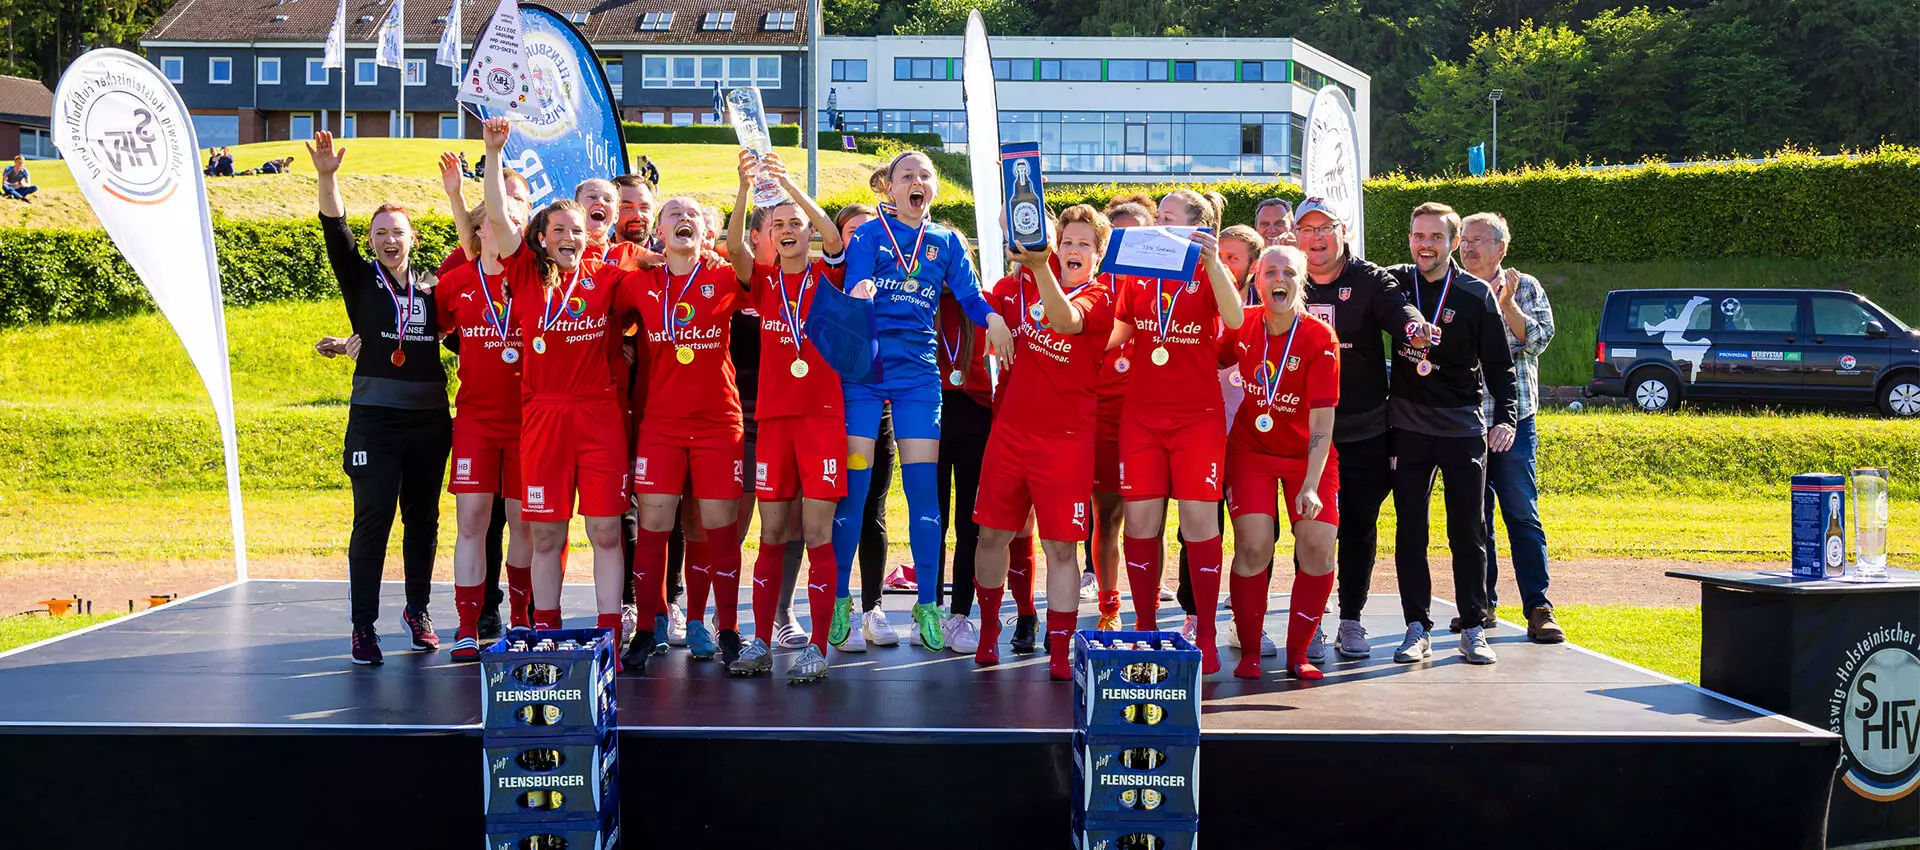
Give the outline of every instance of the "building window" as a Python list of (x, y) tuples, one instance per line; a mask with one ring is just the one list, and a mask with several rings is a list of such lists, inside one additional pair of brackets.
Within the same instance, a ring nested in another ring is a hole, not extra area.
[(323, 58), (308, 58), (305, 63), (306, 71), (306, 82), (310, 85), (324, 85), (328, 83), (330, 78), (329, 69), (325, 66)]
[(641, 123), (648, 124), (663, 124), (667, 123), (667, 117), (665, 113), (661, 112), (643, 112), (641, 115)]
[(222, 116), (218, 115), (190, 115), (196, 137), (201, 145), (208, 148), (215, 147), (231, 146), (239, 144), (239, 119), (237, 115)]
[(1236, 82), (1236, 62), (1232, 60), (1199, 60), (1195, 61), (1198, 82)]
[(1146, 81), (1148, 77), (1148, 60), (1136, 60), (1116, 59), (1107, 61), (1107, 79), (1114, 81)]
[(699, 63), (696, 57), (681, 56), (672, 58), (672, 86), (678, 88), (688, 88), (697, 87), (699, 83), (698, 67)]
[[(1268, 60), (1260, 63), (1262, 67), (1261, 76), (1262, 81), (1273, 83), (1284, 83), (1289, 81), (1289, 74), (1288, 63), (1284, 60)], [(1249, 67), (1254, 63), (1248, 62)]]
[(867, 69), (867, 59), (850, 59), (848, 60), (833, 60), (831, 64), (832, 82), (868, 82)]
[(183, 58), (178, 56), (162, 56), (160, 60), (160, 64), (167, 81), (178, 84), (184, 83), (184, 65)]
[(210, 84), (232, 84), (232, 59), (228, 57), (210, 57), (208, 80)]
[(623, 97), (624, 83), (624, 70), (622, 61), (617, 59), (605, 62), (603, 67), (606, 74), (613, 98), (617, 102)]
[(373, 58), (355, 58), (354, 63), (354, 82), (356, 86), (367, 86), (378, 85), (378, 66)]
[(699, 118), (701, 124), (708, 125), (717, 125), (723, 123), (723, 116), (717, 113), (711, 112), (705, 112), (700, 114)]
[(1061, 60), (1040, 60), (1039, 65), (1039, 80), (1056, 81), (1061, 79)]
[(289, 140), (296, 140), (309, 139), (314, 135), (315, 125), (315, 117), (313, 113), (294, 113), (289, 116)]
[(1150, 60), (1148, 67), (1148, 81), (1169, 81), (1169, 68), (1172, 63), (1167, 60)]
[(427, 59), (406, 59), (406, 86), (422, 86), (426, 85), (427, 67)]
[(1246, 61), (1241, 63), (1241, 82), (1263, 82), (1263, 64), (1257, 61)]
[(276, 57), (263, 57), (258, 60), (257, 82), (262, 85), (279, 85), (281, 81), (281, 60)]
[[(415, 138), (414, 127), (414, 113), (389, 114), (389, 137)], [(401, 132), (401, 128), (404, 123), (404, 133)]]
[(782, 31), (791, 32), (796, 30), (797, 22), (797, 11), (775, 11), (766, 13), (763, 22), (763, 29), (769, 31)]
[(30, 159), (46, 159), (55, 158), (58, 154), (51, 140), (49, 131), (44, 129), (22, 128), (20, 132), (20, 154)]
[(565, 14), (569, 22), (577, 26), (586, 24), (591, 12), (585, 11), (571, 11)]
[(764, 56), (755, 58), (755, 85), (762, 89), (778, 89), (781, 84), (781, 61), (779, 57), (769, 57)]
[(1061, 61), (1061, 79), (1068, 81), (1100, 81), (1102, 77), (1102, 61), (1095, 59), (1071, 59)]
[(1196, 79), (1195, 61), (1187, 60), (1173, 61), (1173, 80), (1180, 82), (1190, 82)]
[(689, 113), (673, 113), (670, 123), (674, 126), (692, 126), (694, 122), (693, 115)]
[(895, 80), (948, 80), (950, 60), (945, 58), (903, 58), (895, 58), (894, 75)]
[(641, 32), (666, 32), (670, 30), (674, 17), (675, 12), (645, 12), (638, 27)]
[(444, 113), (439, 116), (439, 137), (443, 139), (456, 139), (461, 137), (463, 130), (459, 113)]
[(742, 87), (753, 86), (765, 89), (779, 88), (781, 84), (781, 60), (778, 56), (649, 55), (642, 59), (642, 88), (711, 88), (716, 84), (725, 87)]
[(735, 18), (735, 12), (729, 11), (709, 11), (704, 15), (700, 29), (707, 31), (732, 31)]
[(349, 112), (345, 116), (343, 120), (342, 133), (343, 138), (357, 138), (357, 114)]

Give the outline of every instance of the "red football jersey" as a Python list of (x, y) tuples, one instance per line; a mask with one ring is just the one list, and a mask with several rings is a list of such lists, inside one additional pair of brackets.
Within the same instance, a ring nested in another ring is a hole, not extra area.
[(474, 263), (452, 267), (439, 276), (436, 303), (440, 328), (459, 335), (458, 388), (455, 402), (460, 416), (516, 423), (520, 420), (522, 362), (526, 353), (522, 329), (515, 323), (506, 274), (488, 275)]
[[(1204, 267), (1193, 282), (1131, 277), (1121, 277), (1116, 305), (1116, 320), (1133, 324), (1134, 330), (1124, 349), (1129, 362), (1124, 411), (1127, 416), (1171, 416), (1186, 419), (1222, 408), (1218, 374), (1221, 323)], [(1156, 362), (1155, 352), (1164, 349), (1165, 362)]]
[(563, 274), (556, 287), (544, 287), (533, 252), (523, 247), (503, 260), (511, 289), (516, 294), (511, 315), (525, 342), (522, 364), (523, 389), (526, 394), (589, 397), (615, 394), (617, 383), (609, 358), (609, 347), (617, 344), (615, 337), (638, 305), (632, 292), (620, 286), (617, 270), (604, 269), (596, 259), (584, 259), (573, 274)]
[[(1264, 306), (1245, 307), (1245, 323), (1233, 335), (1245, 395), (1231, 427), (1229, 446), (1282, 457), (1305, 459), (1308, 454), (1310, 409), (1336, 407), (1339, 399), (1340, 379), (1339, 344), (1332, 326), (1303, 312), (1297, 315), (1292, 331), (1275, 335), (1267, 332)], [(1271, 417), (1267, 431), (1259, 430), (1262, 415)]]
[(742, 427), (742, 408), (729, 351), (731, 315), (749, 304), (731, 266), (709, 257), (687, 275), (673, 275), (664, 264), (653, 270), (622, 273), (634, 289), (647, 351), (647, 400), (642, 416), (646, 429), (665, 428), (668, 436), (693, 436), (707, 434), (714, 426)]
[[(816, 258), (802, 274), (785, 274), (773, 265), (756, 265), (754, 269), (752, 303), (759, 316), (760, 350), (758, 393), (755, 404), (756, 419), (819, 414), (843, 416), (843, 398), (840, 377), (827, 365), (810, 339), (797, 338), (789, 326), (789, 318), (803, 329), (820, 285), (841, 287), (845, 267)], [(805, 363), (804, 376), (796, 377), (793, 372), (795, 360)]]
[(1033, 434), (1085, 434), (1091, 437), (1097, 411), (1094, 384), (1114, 320), (1109, 276), (1101, 275), (1065, 294), (1083, 314), (1083, 327), (1077, 335), (1060, 333), (1042, 316), (1034, 318), (1042, 306), (1039, 287), (1029, 271), (1023, 268), (997, 283), (990, 301), (1001, 316), (1008, 317), (1016, 344), (1015, 367), (1004, 377), (1005, 389), (994, 427), (1014, 427)]
[[(942, 391), (961, 390), (976, 402), (990, 409), (995, 407), (994, 390), (986, 364), (989, 345), (984, 327), (972, 326), (958, 302), (951, 294), (943, 294), (940, 303), (938, 353), (938, 365)], [(952, 374), (955, 369), (954, 359), (960, 357), (966, 349), (965, 338), (969, 333), (972, 337), (971, 359), (962, 369), (962, 383), (957, 386), (952, 382)]]
[(1100, 422), (1110, 424), (1117, 431), (1119, 418), (1121, 414), (1128, 377), (1134, 365), (1127, 357), (1128, 345), (1123, 345), (1105, 352), (1094, 386), (1097, 402), (1097, 416)]

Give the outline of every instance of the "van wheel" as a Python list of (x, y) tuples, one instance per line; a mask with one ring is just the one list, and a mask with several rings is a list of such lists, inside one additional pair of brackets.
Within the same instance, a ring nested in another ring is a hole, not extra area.
[(1628, 396), (1636, 408), (1645, 412), (1666, 412), (1676, 408), (1679, 401), (1679, 393), (1677, 382), (1666, 372), (1649, 370), (1634, 377)]
[(1883, 385), (1879, 393), (1878, 404), (1883, 415), (1893, 418), (1912, 418), (1920, 415), (1920, 373), (1908, 371), (1894, 376)]

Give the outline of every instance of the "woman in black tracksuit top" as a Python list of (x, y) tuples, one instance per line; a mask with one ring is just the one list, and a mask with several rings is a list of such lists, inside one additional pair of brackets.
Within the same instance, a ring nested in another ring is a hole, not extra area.
[(382, 205), (370, 222), (369, 246), (376, 260), (366, 260), (348, 224), (335, 179), (346, 149), (334, 146), (330, 133), (320, 132), (309, 147), (318, 179), (319, 213), (327, 254), (354, 332), (363, 342), (355, 367), (342, 465), (353, 486), (354, 517), (348, 555), (352, 626), (352, 660), (357, 664), (379, 664), (382, 659), (375, 630), (385, 555), (397, 503), (404, 530), (402, 548), (407, 606), (404, 615), (413, 649), (431, 651), (439, 646), (427, 609), (436, 547), (439, 501), (452, 440), (446, 376), (438, 351), (442, 332), (435, 319), (433, 273), (409, 265), (414, 236), (408, 211), (396, 204)]

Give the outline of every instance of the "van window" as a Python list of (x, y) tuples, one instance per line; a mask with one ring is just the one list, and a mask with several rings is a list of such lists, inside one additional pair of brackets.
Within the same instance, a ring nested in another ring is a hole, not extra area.
[(1710, 327), (1712, 310), (1710, 302), (1697, 305), (1689, 314), (1687, 310), (1691, 297), (1683, 294), (1636, 297), (1629, 302), (1627, 313), (1627, 330), (1643, 332), (1649, 327), (1662, 325), (1687, 314), (1686, 331), (1704, 331)]
[(1734, 332), (1793, 334), (1798, 332), (1799, 298), (1788, 298), (1747, 297), (1736, 299), (1723, 299), (1719, 307), (1725, 315), (1724, 330)]
[(1816, 297), (1812, 299), (1814, 332), (1818, 336), (1853, 336), (1864, 337), (1867, 323), (1876, 319), (1854, 301), (1832, 297)]

